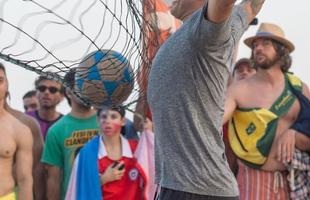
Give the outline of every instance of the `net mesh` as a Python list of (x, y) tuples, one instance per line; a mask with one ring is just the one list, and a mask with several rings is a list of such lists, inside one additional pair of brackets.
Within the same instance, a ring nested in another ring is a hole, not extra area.
[[(92, 52), (103, 49), (116, 51), (122, 54), (130, 63), (133, 69), (131, 74), (136, 82), (133, 90), (131, 94), (124, 104), (127, 108), (140, 99), (145, 99), (146, 93), (146, 80), (150, 70), (151, 62), (151, 58), (146, 50), (151, 46), (158, 46), (158, 41), (156, 37), (152, 37), (152, 33), (158, 32), (158, 28), (156, 24), (156, 15), (148, 14), (154, 12), (154, 2), (151, 0), (55, 0), (51, 1), (41, 0), (0, 0), (0, 58), (37, 73), (62, 82), (65, 75), (70, 69), (78, 67), (82, 63), (85, 56)], [(93, 103), (85, 100), (82, 93), (75, 91), (75, 93), (84, 103), (89, 104)]]

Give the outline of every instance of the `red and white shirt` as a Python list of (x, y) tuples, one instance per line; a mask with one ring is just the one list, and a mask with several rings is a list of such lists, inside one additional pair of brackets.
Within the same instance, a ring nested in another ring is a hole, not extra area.
[[(104, 184), (101, 188), (104, 200), (139, 200), (145, 199), (145, 190), (146, 180), (145, 175), (142, 168), (137, 162), (136, 158), (133, 157), (133, 153), (137, 146), (137, 141), (130, 141), (122, 137), (121, 136), (122, 154), (122, 158), (117, 162), (123, 161), (125, 166), (125, 172), (123, 176), (120, 180), (111, 182)], [(98, 155), (99, 172), (102, 173), (107, 169), (107, 167), (114, 163), (115, 161), (108, 158), (106, 150), (104, 144), (102, 140), (100, 140)]]

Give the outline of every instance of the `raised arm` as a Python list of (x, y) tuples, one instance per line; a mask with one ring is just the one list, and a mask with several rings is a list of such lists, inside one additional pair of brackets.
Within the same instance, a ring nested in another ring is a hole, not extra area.
[(17, 183), (19, 191), (19, 200), (26, 199), (24, 200), (32, 199), (32, 195), (33, 193), (32, 189), (33, 185), (32, 170), (32, 148), (33, 142), (32, 135), (29, 129), (29, 128), (24, 125), (21, 125), (16, 128), (16, 130), (18, 133), (17, 142), (18, 148), (17, 146), (16, 159), (16, 167)]
[(248, 23), (249, 23), (254, 19), (261, 9), (265, 1), (266, 0), (243, 0), (241, 3), (244, 7), (246, 11), (248, 14)]
[(236, 1), (237, 0), (209, 0), (208, 3), (208, 8), (206, 14), (208, 15), (206, 16), (208, 20), (215, 23), (219, 23), (225, 21), (231, 15), (232, 11), (232, 9)]

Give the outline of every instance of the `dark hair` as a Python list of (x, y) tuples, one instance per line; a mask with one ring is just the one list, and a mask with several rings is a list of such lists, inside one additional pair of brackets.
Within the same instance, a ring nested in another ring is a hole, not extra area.
[(99, 108), (97, 111), (97, 116), (99, 116), (102, 111), (105, 110), (109, 110), (116, 111), (120, 114), (122, 118), (125, 117), (125, 110), (124, 106), (120, 106), (122, 105), (118, 106), (113, 106), (109, 108), (110, 107)]
[(63, 81), (66, 86), (70, 89), (74, 89), (75, 80), (76, 68), (71, 68), (66, 74), (64, 77), (64, 80)]
[(36, 95), (36, 91), (35, 90), (31, 90), (27, 92), (26, 92), (22, 98), (23, 99), (32, 97)]
[(242, 58), (238, 60), (237, 61), (234, 66), (232, 74), (234, 77), (236, 69), (241, 65), (243, 64), (247, 64), (249, 67), (254, 69), (255, 70), (257, 69), (255, 68), (252, 60), (247, 58)]
[(2, 70), (6, 76), (6, 70), (3, 64), (1, 62), (0, 64), (0, 70)]
[[(49, 77), (45, 75), (40, 75), (35, 81), (35, 88), (37, 88), (39, 86), (40, 82), (45, 81), (43, 80), (48, 80), (55, 81), (59, 83), (58, 81), (54, 80), (54, 79)], [(60, 93), (64, 94), (65, 90), (65, 89), (61, 83)]]
[(279, 42), (274, 40), (272, 40), (273, 45), (277, 53), (278, 57), (279, 57), (280, 65), (282, 72), (286, 73), (290, 69), (292, 62), (292, 56), (291, 58), (289, 50), (286, 46)]
[[(3, 71), (5, 76), (6, 76), (6, 70), (4, 65), (2, 64), (4, 63), (0, 63), (0, 70), (2, 70)], [(6, 93), (6, 98), (7, 96), (10, 100), (10, 94), (8, 90)]]
[[(292, 63), (292, 59), (290, 55), (289, 49), (283, 44), (275, 40), (271, 39), (270, 39), (272, 42), (272, 44), (277, 54), (278, 58), (280, 62), (280, 67), (282, 72), (284, 73), (288, 72), (289, 68), (290, 68)], [(254, 58), (253, 51), (253, 47), (252, 49), (251, 58), (252, 61)], [(255, 65), (254, 67), (256, 67)]]
[[(71, 68), (64, 77), (64, 81), (63, 79), (64, 84), (68, 87), (67, 88), (71, 90), (74, 89), (75, 80), (75, 76), (76, 70), (75, 68)], [(69, 105), (71, 106), (71, 99), (68, 97), (66, 89), (64, 93), (66, 100), (67, 100)]]

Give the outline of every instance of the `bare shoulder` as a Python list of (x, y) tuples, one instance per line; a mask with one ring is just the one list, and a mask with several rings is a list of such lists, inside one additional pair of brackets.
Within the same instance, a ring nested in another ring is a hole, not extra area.
[(14, 135), (15, 135), (17, 141), (22, 141), (24, 140), (29, 141), (29, 139), (32, 140), (32, 136), (30, 128), (17, 118), (11, 114), (9, 114), (10, 116), (10, 120), (14, 131)]
[(234, 95), (241, 95), (247, 92), (252, 84), (253, 80), (250, 78), (246, 79), (245, 79), (237, 81), (231, 84), (231, 87), (230, 85), (229, 89)]
[(29, 127), (33, 132), (34, 128), (35, 130), (40, 129), (38, 122), (32, 117), (20, 112), (21, 113), (19, 118), (18, 119), (23, 123)]
[(29, 116), (28, 115), (24, 113), (19, 111), (12, 108), (10, 108), (8, 112), (16, 118), (25, 125), (30, 128), (31, 131), (33, 135), (41, 134), (40, 133), (40, 127), (38, 123), (33, 117)]
[(14, 126), (16, 131), (29, 132), (31, 132), (30, 127), (29, 127), (24, 123), (18, 119), (16, 117), (16, 120)]

